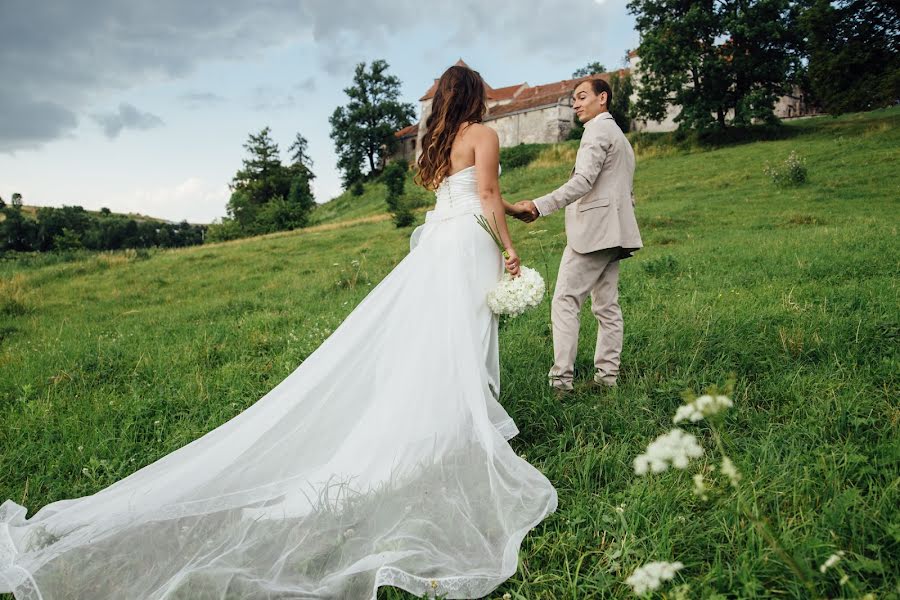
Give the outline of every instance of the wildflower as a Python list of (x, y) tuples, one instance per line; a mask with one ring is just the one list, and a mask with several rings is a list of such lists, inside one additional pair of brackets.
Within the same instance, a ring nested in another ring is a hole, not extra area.
[(708, 489), (705, 484), (702, 473), (698, 473), (693, 476), (694, 488), (694, 494), (701, 498), (704, 501), (708, 500)]
[(437, 580), (431, 580), (430, 584), (432, 589), (435, 590), (437, 589), (439, 584), (438, 584)]
[(691, 402), (685, 405), (680, 406), (677, 410), (672, 422), (677, 423), (686, 420), (696, 422), (713, 415), (733, 406), (732, 400), (723, 395), (702, 395)]
[(841, 549), (836, 553), (831, 555), (819, 568), (821, 573), (825, 573), (829, 569), (833, 567), (841, 560), (845, 553)]
[(722, 464), (720, 469), (722, 473), (728, 477), (732, 486), (737, 487), (738, 483), (742, 477), (729, 457), (723, 456)]
[(502, 596), (502, 600), (511, 600), (511, 594), (507, 592)]
[(667, 433), (659, 436), (648, 446), (646, 452), (637, 456), (633, 463), (636, 475), (643, 475), (650, 471), (657, 473), (665, 471), (670, 465), (679, 469), (686, 468), (690, 459), (702, 456), (704, 452), (694, 436), (676, 428)]
[(626, 579), (626, 583), (632, 587), (635, 594), (640, 595), (659, 588), (663, 581), (670, 580), (674, 578), (676, 572), (685, 566), (680, 562), (669, 563), (667, 562), (652, 562), (636, 569), (631, 576)]

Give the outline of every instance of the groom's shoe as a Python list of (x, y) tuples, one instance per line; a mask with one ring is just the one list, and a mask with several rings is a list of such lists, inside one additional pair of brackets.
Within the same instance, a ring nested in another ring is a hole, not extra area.
[(590, 391), (599, 392), (604, 392), (616, 388), (617, 384), (615, 376), (610, 376), (597, 371), (589, 382), (585, 383), (585, 388)]
[(550, 387), (553, 391), (554, 396), (556, 400), (564, 400), (574, 396), (574, 388), (571, 381), (562, 380), (556, 376), (550, 375), (549, 382)]
[(561, 402), (566, 401), (574, 397), (574, 388), (564, 388), (552, 386), (551, 387), (553, 391), (554, 399)]

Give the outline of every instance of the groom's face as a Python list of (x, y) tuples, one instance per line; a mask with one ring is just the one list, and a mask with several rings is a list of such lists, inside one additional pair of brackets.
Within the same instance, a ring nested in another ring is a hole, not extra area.
[(573, 108), (577, 117), (581, 123), (585, 123), (602, 112), (607, 111), (607, 93), (603, 92), (596, 94), (590, 81), (585, 81), (578, 85), (573, 93)]

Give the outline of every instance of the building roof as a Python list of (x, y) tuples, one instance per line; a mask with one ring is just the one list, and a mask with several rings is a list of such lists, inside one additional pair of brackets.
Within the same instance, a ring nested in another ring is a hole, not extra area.
[(400, 138), (406, 137), (410, 135), (417, 135), (419, 126), (417, 122), (404, 128), (394, 133), (395, 137)]
[[(489, 107), (485, 119), (489, 120), (513, 113), (558, 104), (561, 99), (568, 99), (574, 87), (586, 80), (596, 77), (609, 81), (612, 72), (606, 72), (534, 86), (529, 86), (525, 83), (493, 89), (485, 82), (488, 100), (512, 100), (507, 103)], [(435, 79), (431, 87), (420, 99), (422, 101), (432, 99), (439, 79)], [(620, 76), (627, 74), (630, 69), (624, 68), (617, 71)], [(456, 62), (455, 66), (469, 66), (461, 59)], [(401, 138), (401, 132), (407, 130), (403, 130), (394, 134)]]

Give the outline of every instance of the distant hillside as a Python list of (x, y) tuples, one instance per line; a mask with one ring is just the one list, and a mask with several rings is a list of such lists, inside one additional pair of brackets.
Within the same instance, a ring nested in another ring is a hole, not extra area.
[[(111, 211), (109, 216), (118, 216), (126, 218), (130, 218), (138, 222), (149, 222), (176, 223), (178, 222), (131, 212), (127, 213), (119, 213)], [(37, 210), (42, 207), (27, 205), (22, 205), (22, 213), (36, 219)], [(95, 216), (102, 216), (101, 211), (89, 210), (85, 209), (85, 212)], [(6, 217), (0, 213), (0, 222)], [(6, 205), (9, 206), (8, 200)]]

